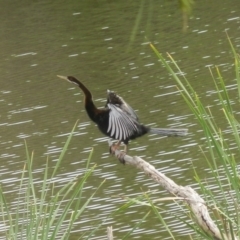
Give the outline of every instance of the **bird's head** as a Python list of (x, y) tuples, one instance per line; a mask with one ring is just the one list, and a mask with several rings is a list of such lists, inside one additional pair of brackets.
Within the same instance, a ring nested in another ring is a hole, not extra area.
[(58, 75), (56, 76), (62, 79), (66, 80), (73, 83), (77, 85), (79, 85), (79, 82), (75, 77), (71, 76), (64, 76)]

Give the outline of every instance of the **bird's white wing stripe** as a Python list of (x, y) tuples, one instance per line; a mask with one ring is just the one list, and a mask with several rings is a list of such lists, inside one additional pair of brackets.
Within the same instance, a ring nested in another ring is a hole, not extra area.
[(111, 115), (113, 115), (113, 119), (112, 124), (115, 125), (115, 131), (116, 135), (114, 136), (118, 139), (121, 139), (121, 131), (120, 127), (121, 128), (119, 120), (119, 117), (122, 116), (118, 113), (120, 112), (112, 112), (115, 113)]
[(129, 116), (124, 115), (123, 116), (126, 121), (124, 121), (125, 127), (127, 129), (130, 131), (130, 135), (133, 131), (132, 129), (133, 127), (136, 131), (137, 129), (137, 128), (134, 122), (135, 121), (131, 121), (133, 120), (128, 117)]
[(132, 134), (133, 130), (131, 129), (132, 125), (131, 124), (127, 122), (126, 125), (127, 125), (126, 128), (128, 137), (129, 136)]
[(131, 136), (134, 132), (134, 131), (138, 131), (138, 129), (134, 119), (131, 118), (131, 116), (129, 116), (123, 111), (119, 108), (111, 104), (108, 104), (109, 110), (110, 108), (109, 117), (109, 125), (107, 131), (108, 132), (110, 132), (110, 136), (120, 140), (124, 140)]
[(124, 122), (124, 131), (126, 132), (126, 136), (129, 137), (132, 133), (134, 131), (131, 130), (133, 126), (134, 125), (136, 124), (130, 124), (132, 123), (128, 121), (131, 120), (125, 116), (123, 117), (127, 120), (125, 121)]
[[(123, 137), (123, 139), (126, 139), (126, 134), (125, 133), (126, 129), (125, 122), (121, 121), (120, 122), (120, 123), (122, 131), (121, 130)], [(121, 137), (121, 139), (122, 139), (122, 138)]]
[(112, 121), (112, 116), (113, 115), (109, 114), (109, 126), (107, 131), (108, 133), (111, 129), (111, 131), (110, 135), (112, 135), (114, 130), (111, 123)]
[[(112, 116), (113, 115), (109, 114), (109, 122), (107, 131), (108, 133), (111, 129), (111, 125), (112, 119), (111, 121)], [(111, 134), (112, 136), (112, 133)]]
[(117, 124), (116, 129), (116, 135), (117, 133), (116, 138), (118, 139), (122, 139), (121, 136), (121, 131), (120, 126), (121, 128), (119, 120), (117, 117), (114, 122), (114, 125), (116, 123)]
[(117, 119), (114, 118), (114, 115), (113, 117), (112, 126), (113, 124), (115, 131), (114, 129), (113, 136), (115, 135), (115, 136), (118, 140), (118, 134), (119, 136), (118, 131), (118, 124)]

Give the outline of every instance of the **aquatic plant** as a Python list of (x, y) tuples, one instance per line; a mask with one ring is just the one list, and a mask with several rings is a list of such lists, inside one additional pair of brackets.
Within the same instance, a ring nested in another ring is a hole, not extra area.
[(57, 173), (67, 150), (75, 129), (76, 125), (75, 125), (67, 140), (55, 165), (53, 168), (49, 166), (49, 161), (47, 160), (43, 172), (43, 176), (41, 180), (35, 178), (33, 166), (34, 158), (34, 153), (30, 154), (26, 142), (26, 162), (23, 168), (18, 188), (14, 203), (12, 203), (12, 196), (9, 198), (8, 194), (4, 192), (4, 185), (1, 186), (0, 191), (0, 201), (2, 232), (5, 232), (6, 239), (16, 240), (21, 239), (35, 240), (38, 239), (68, 239), (75, 222), (81, 215), (91, 201), (97, 190), (104, 183), (101, 183), (97, 189), (92, 191), (91, 195), (87, 199), (82, 196), (84, 196), (83, 192), (85, 188), (86, 182), (93, 172), (96, 166), (89, 167), (89, 163), (91, 158), (92, 151), (86, 164), (86, 168), (82, 175), (73, 178), (63, 184), (62, 183), (62, 179), (58, 177)]

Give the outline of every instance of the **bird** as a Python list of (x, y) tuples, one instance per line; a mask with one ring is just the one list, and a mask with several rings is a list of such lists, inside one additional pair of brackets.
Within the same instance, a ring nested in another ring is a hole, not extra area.
[(68, 81), (75, 84), (83, 91), (84, 95), (84, 103), (85, 109), (89, 117), (98, 127), (101, 132), (105, 135), (113, 139), (117, 140), (116, 146), (119, 147), (124, 142), (124, 152), (127, 153), (127, 148), (129, 141), (142, 136), (148, 133), (156, 134), (166, 136), (184, 136), (188, 133), (188, 129), (170, 128), (152, 128), (140, 123), (139, 119), (136, 113), (132, 108), (123, 98), (118, 95), (113, 91), (107, 90), (107, 100), (104, 108), (97, 108), (93, 101), (93, 97), (89, 89), (81, 82), (73, 76), (66, 76), (56, 75), (60, 78)]

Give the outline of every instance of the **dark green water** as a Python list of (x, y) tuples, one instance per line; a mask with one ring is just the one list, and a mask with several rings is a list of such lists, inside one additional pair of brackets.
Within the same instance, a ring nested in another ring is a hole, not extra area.
[[(1, 48), (1, 60), (0, 64), (1, 82), (0, 97), (1, 113), (0, 126), (1, 130), (0, 139), (1, 183), (6, 190), (14, 194), (25, 158), (24, 139), (26, 140), (30, 150), (34, 150), (35, 160), (36, 178), (38, 178), (48, 155), (51, 162), (55, 162), (75, 122), (79, 119), (79, 124), (59, 176), (63, 181), (82, 173), (91, 148), (95, 148), (92, 163), (97, 163), (97, 168), (86, 192), (86, 197), (90, 196), (92, 192), (102, 180), (108, 179), (84, 215), (76, 225), (72, 238), (76, 240), (80, 233), (87, 231), (106, 218), (116, 207), (120, 207), (125, 201), (119, 195), (135, 197), (148, 190), (154, 190), (153, 199), (170, 195), (138, 171), (127, 166), (120, 165), (116, 159), (108, 154), (107, 138), (102, 135), (88, 118), (83, 107), (83, 94), (73, 85), (58, 79), (56, 75), (74, 75), (83, 81), (91, 90), (98, 106), (104, 106), (107, 89), (114, 90), (136, 109), (142, 122), (153, 126), (189, 128), (190, 134), (184, 138), (165, 138), (147, 135), (130, 143), (129, 154), (141, 156), (181, 185), (195, 185), (192, 169), (192, 164), (197, 167), (202, 178), (208, 177), (207, 167), (199, 148), (204, 142), (200, 127), (176, 89), (174, 81), (158, 61), (148, 44), (151, 40), (161, 53), (170, 52), (206, 105), (215, 106), (216, 95), (208, 67), (219, 66), (235, 98), (235, 85), (232, 68), (233, 60), (225, 31), (227, 31), (234, 45), (239, 49), (239, 24), (240, 20), (237, 9), (240, 5), (240, 1), (207, 1), (195, 3), (193, 15), (189, 20), (189, 28), (186, 33), (182, 33), (182, 17), (177, 5), (173, 2), (152, 0), (146, 1), (80, 1), (2, 1), (0, 13)], [(113, 225), (114, 234), (119, 240), (150, 209), (141, 207), (133, 207), (127, 213), (108, 220), (93, 239), (103, 239), (106, 235), (106, 226)], [(130, 239), (169, 239), (168, 235), (158, 220), (152, 214), (140, 228), (131, 235)], [(159, 204), (167, 220), (179, 235), (178, 239), (183, 239), (186, 231), (168, 212), (180, 211), (174, 204), (168, 202)], [(216, 111), (220, 119), (223, 113)]]

